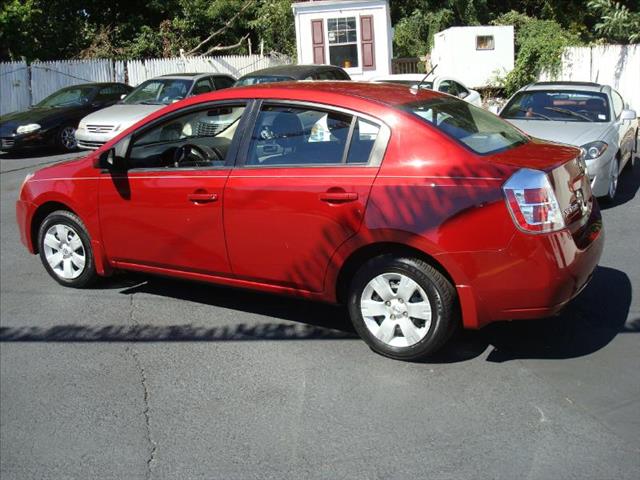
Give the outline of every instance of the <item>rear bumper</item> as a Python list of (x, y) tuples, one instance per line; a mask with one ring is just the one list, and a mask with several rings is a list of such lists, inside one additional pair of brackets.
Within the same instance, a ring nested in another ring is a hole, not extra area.
[(517, 232), (506, 249), (500, 251), (452, 254), (452, 258), (460, 265), (468, 265), (465, 272), (469, 280), (468, 284), (457, 286), (463, 313), (463, 323), (466, 328), (478, 328), (495, 321), (540, 318), (555, 315), (583, 290), (588, 283), (600, 259), (604, 245), (604, 233), (599, 207), (595, 204), (588, 222), (578, 231), (573, 233), (566, 229), (552, 234), (534, 235)]

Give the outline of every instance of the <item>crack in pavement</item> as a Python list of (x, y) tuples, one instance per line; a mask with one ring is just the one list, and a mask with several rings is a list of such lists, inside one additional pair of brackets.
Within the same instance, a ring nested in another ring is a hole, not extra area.
[[(128, 346), (124, 349), (130, 353), (133, 359), (140, 376), (140, 383), (143, 389), (143, 401), (144, 407), (143, 412), (145, 423), (146, 438), (149, 445), (150, 454), (146, 462), (147, 468), (147, 473), (146, 478), (149, 479), (152, 477), (152, 467), (156, 458), (157, 450), (157, 444), (152, 435), (150, 419), (150, 407), (149, 400), (150, 396), (147, 381), (146, 372), (139, 358), (139, 353), (132, 347)], [(135, 326), (137, 326), (134, 316), (134, 310), (133, 293), (130, 297), (129, 321)]]

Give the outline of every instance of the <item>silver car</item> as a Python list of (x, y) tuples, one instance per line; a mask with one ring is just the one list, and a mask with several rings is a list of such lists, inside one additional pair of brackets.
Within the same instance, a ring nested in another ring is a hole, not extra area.
[(75, 134), (78, 145), (81, 149), (97, 149), (121, 132), (153, 112), (169, 104), (193, 95), (197, 95), (233, 86), (236, 80), (231, 76), (222, 74), (200, 73), (185, 73), (158, 77), (143, 82), (117, 104), (90, 114), (81, 120)]
[(637, 148), (638, 124), (636, 112), (630, 109), (618, 92), (609, 86), (586, 82), (539, 82), (524, 87), (513, 96), (502, 110), (499, 115), (533, 137), (573, 145), (581, 148), (585, 159), (593, 193), (608, 200), (613, 200), (616, 194), (619, 175), (626, 163), (632, 159)]

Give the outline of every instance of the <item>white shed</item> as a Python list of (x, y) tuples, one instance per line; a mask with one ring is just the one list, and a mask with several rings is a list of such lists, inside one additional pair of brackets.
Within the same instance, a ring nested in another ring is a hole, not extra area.
[(392, 33), (388, 1), (384, 0), (321, 0), (294, 3), (292, 7), (295, 19), (298, 64), (330, 64), (343, 67), (353, 80), (363, 80), (376, 76), (389, 74), (391, 68), (392, 46)]
[(434, 46), (431, 53), (431, 65), (438, 65), (435, 74), (440, 75), (450, 75), (459, 79), (471, 88), (488, 86), (496, 76), (504, 76), (514, 68), (514, 31), (513, 26), (469, 26), (449, 28), (434, 35)]

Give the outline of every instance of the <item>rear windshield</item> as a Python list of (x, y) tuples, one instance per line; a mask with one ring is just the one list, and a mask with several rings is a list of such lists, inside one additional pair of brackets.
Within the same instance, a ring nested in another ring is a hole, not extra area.
[(290, 77), (282, 76), (267, 75), (265, 76), (253, 76), (242, 78), (237, 81), (235, 86), (244, 86), (268, 83), (281, 82), (294, 80)]
[(597, 92), (560, 90), (535, 90), (517, 93), (501, 113), (501, 117), (511, 119), (526, 120), (588, 122), (609, 122), (609, 107), (606, 94)]
[(482, 109), (461, 100), (449, 97), (444, 98), (440, 97), (422, 100), (398, 106), (403, 110), (410, 112), (475, 152), (479, 154), (488, 154), (509, 149), (528, 142), (528, 138), (504, 120)]

